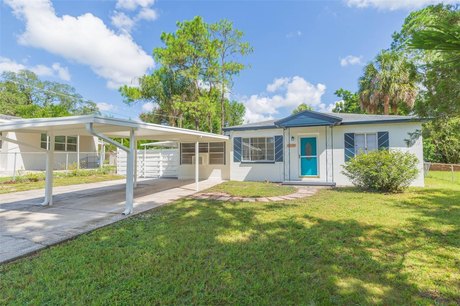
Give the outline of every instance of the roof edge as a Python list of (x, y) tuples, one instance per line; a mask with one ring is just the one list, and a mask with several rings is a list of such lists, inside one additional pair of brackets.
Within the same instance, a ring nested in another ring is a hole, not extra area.
[(288, 121), (303, 115), (308, 114), (313, 115), (314, 117), (323, 119), (327, 121), (331, 121), (331, 124), (339, 122), (343, 121), (342, 120), (342, 118), (335, 116), (314, 111), (306, 110), (301, 112), (300, 112), (281, 119), (274, 122), (275, 125), (279, 125), (280, 126), (284, 123)]

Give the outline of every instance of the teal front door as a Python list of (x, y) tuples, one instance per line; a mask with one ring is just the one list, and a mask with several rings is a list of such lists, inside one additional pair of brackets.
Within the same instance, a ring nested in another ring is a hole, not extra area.
[(300, 176), (318, 176), (318, 167), (317, 144), (317, 137), (300, 137)]

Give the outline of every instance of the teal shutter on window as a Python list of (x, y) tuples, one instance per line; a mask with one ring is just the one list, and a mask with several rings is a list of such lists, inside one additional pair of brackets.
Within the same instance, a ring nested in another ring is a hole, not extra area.
[(345, 158), (345, 162), (349, 161), (349, 160), (355, 156), (354, 139), (354, 133), (345, 133), (344, 136), (344, 146)]
[(241, 160), (241, 146), (242, 138), (240, 137), (234, 137), (233, 150), (233, 156), (234, 162), (240, 162)]
[(388, 150), (389, 148), (389, 132), (378, 132), (378, 148), (379, 150), (382, 149)]
[(282, 162), (283, 160), (283, 136), (275, 136), (275, 161), (278, 162)]

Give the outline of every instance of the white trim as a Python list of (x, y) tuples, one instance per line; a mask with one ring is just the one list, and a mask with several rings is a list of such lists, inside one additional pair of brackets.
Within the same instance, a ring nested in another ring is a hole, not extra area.
[[(22, 129), (46, 128), (40, 131), (46, 130), (50, 130), (55, 126), (77, 125), (81, 124), (84, 125), (90, 123), (118, 126), (127, 128), (142, 129), (148, 131), (164, 132), (167, 134), (185, 135), (192, 136), (206, 137), (214, 139), (229, 140), (228, 136), (175, 127), (165, 126), (157, 124), (147, 123), (121, 119), (111, 118), (107, 118), (92, 115), (88, 116), (75, 116), (51, 118), (38, 118), (17, 120), (4, 123), (0, 123), (0, 131), (12, 131)], [(58, 130), (57, 128), (55, 134), (59, 134)], [(123, 137), (129, 137), (129, 133)], [(124, 136), (116, 136), (120, 138)]]
[(367, 136), (370, 135), (375, 135), (376, 146), (375, 150), (370, 150), (373, 151), (378, 150), (378, 133), (376, 132), (365, 132), (361, 133), (357, 132), (359, 133), (354, 133), (353, 138), (354, 136), (354, 151), (355, 157), (358, 153), (356, 150), (356, 135), (364, 135), (364, 151), (360, 153), (365, 153), (365, 154), (369, 153), (368, 146), (367, 142), (368, 142)]
[[(268, 137), (260, 136), (256, 136), (254, 137), (241, 137), (241, 162), (246, 163), (260, 163), (275, 162), (275, 137), (273, 136), (266, 136)], [(255, 139), (253, 138), (264, 138), (265, 140), (265, 157), (267, 157), (267, 143), (268, 145), (267, 139), (271, 138), (272, 140), (273, 138), (273, 159), (256, 160), (252, 160), (251, 157), (251, 149), (250, 147), (249, 150), (249, 160), (244, 159), (243, 148), (243, 143), (244, 139), (249, 139), (249, 146), (251, 147), (251, 139)]]

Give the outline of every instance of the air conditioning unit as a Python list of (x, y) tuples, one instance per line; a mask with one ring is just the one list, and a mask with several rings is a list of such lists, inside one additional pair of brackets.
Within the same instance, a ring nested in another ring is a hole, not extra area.
[[(199, 165), (207, 165), (208, 163), (208, 153), (199, 153)], [(195, 156), (192, 156), (192, 164), (195, 164)]]

